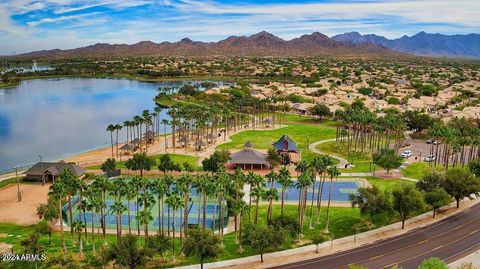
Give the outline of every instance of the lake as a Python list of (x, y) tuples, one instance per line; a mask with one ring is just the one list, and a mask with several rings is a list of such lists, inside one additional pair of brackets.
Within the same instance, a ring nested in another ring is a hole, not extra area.
[[(159, 87), (179, 87), (187, 82), (168, 82), (150, 83), (119, 79), (72, 79), (39, 79), (23, 81), (18, 87), (7, 89), (0, 89), (0, 172), (10, 170), (16, 166), (26, 166), (40, 161), (38, 155), (42, 155), (44, 161), (52, 161), (61, 159), (74, 154), (110, 145), (110, 135), (106, 131), (106, 125), (111, 124), (122, 123), (136, 115), (140, 115), (143, 110), (150, 109), (153, 113), (154, 104), (153, 99)], [(167, 118), (165, 109), (162, 113), (162, 118)], [(120, 137), (123, 142), (126, 137)]]

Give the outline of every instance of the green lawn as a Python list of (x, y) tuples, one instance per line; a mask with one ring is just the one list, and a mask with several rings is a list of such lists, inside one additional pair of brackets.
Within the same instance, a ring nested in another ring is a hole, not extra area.
[[(331, 216), (330, 229), (336, 239), (354, 234), (353, 225), (359, 221), (361, 217), (358, 208), (339, 208), (331, 207)], [(0, 223), (0, 231), (3, 233), (0, 237), (0, 242), (5, 242), (14, 245), (14, 251), (18, 253), (22, 253), (23, 249), (20, 245), (20, 241), (27, 237), (30, 233), (34, 231), (34, 226), (20, 226), (13, 224)], [(244, 246), (244, 252), (238, 254), (238, 244), (235, 242), (237, 234), (234, 232), (224, 236), (224, 250), (218, 260), (232, 259), (257, 254), (251, 249)], [(302, 244), (309, 244), (309, 240), (318, 232), (324, 228), (325, 222), (326, 207), (322, 207), (321, 220), (321, 224), (314, 225), (314, 229), (308, 229), (309, 215), (309, 206), (307, 212), (306, 224), (303, 229), (303, 233)], [(48, 244), (48, 235), (41, 236), (41, 244), (44, 245), (47, 256), (51, 256), (60, 251), (60, 235), (57, 231), (53, 236), (52, 244)], [(184, 257), (178, 254), (176, 266), (198, 263), (198, 259), (191, 257)], [(262, 205), (259, 209), (259, 223), (265, 224), (268, 206)], [(68, 251), (74, 253), (78, 252), (77, 247), (73, 247), (71, 244), (69, 231), (65, 231), (65, 235)], [(297, 215), (297, 205), (285, 205), (285, 214), (293, 216)], [(384, 218), (378, 218), (373, 221), (379, 227), (388, 224), (391, 220)], [(278, 250), (291, 248), (299, 246), (296, 242), (289, 240)], [(273, 212), (274, 217), (280, 215), (280, 205), (274, 205)], [(25, 264), (17, 263), (17, 268), (34, 268), (32, 264)], [(115, 240), (115, 235), (108, 235), (107, 238), (110, 246)], [(84, 244), (86, 253), (91, 252), (91, 245)], [(180, 253), (180, 243), (178, 237), (176, 241), (177, 249), (177, 253)], [(248, 223), (248, 214), (244, 214), (244, 223)], [(154, 267), (159, 265), (152, 262), (149, 267)], [(252, 207), (252, 220), (253, 222), (254, 207)], [(100, 238), (96, 237), (97, 247)], [(168, 252), (167, 257), (172, 256)], [(174, 265), (169, 264), (170, 268)], [(313, 221), (315, 224), (315, 216)]]
[(443, 165), (439, 165), (436, 167), (433, 166), (433, 162), (430, 166), (430, 164), (426, 162), (417, 162), (409, 165), (401, 171), (402, 175), (405, 177), (417, 179), (422, 179), (423, 176), (430, 173), (437, 171), (437, 172), (441, 172), (445, 169), (443, 169)]
[[(198, 164), (199, 157), (192, 156), (180, 154), (169, 154), (173, 162), (181, 165), (186, 162), (190, 163), (194, 168), (195, 169), (199, 169)], [(117, 168), (126, 168), (125, 165), (125, 161), (121, 161), (123, 162), (117, 162)], [(164, 155), (165, 154), (159, 154), (161, 155), (157, 155), (151, 156), (155, 158), (157, 165), (159, 162), (160, 157)], [(101, 165), (96, 165), (94, 166), (90, 166), (86, 168), (90, 169), (100, 169)], [(152, 168), (155, 170), (156, 168), (157, 167)]]
[(411, 181), (404, 180), (398, 179), (384, 179), (373, 177), (366, 177), (367, 181), (372, 185), (373, 185), (377, 186), (380, 190), (391, 192), (395, 189), (404, 184), (409, 185), (414, 185), (415, 183)]
[(308, 125), (293, 124), (282, 128), (273, 130), (249, 130), (236, 134), (231, 137), (232, 141), (218, 146), (219, 149), (242, 149), (245, 143), (250, 140), (253, 144), (254, 148), (259, 149), (267, 149), (284, 134), (289, 135), (297, 144), (300, 150), (303, 159), (310, 160), (315, 154), (308, 149), (308, 144), (316, 141), (328, 139), (335, 137), (335, 129), (321, 125), (316, 126)]
[(349, 153), (342, 149), (338, 147), (335, 141), (322, 143), (317, 146), (317, 149), (327, 154), (334, 155), (341, 157), (347, 160), (349, 163), (354, 165), (354, 167), (345, 169), (344, 168), (340, 169), (341, 172), (354, 173), (371, 172), (371, 158), (367, 154), (353, 153)]

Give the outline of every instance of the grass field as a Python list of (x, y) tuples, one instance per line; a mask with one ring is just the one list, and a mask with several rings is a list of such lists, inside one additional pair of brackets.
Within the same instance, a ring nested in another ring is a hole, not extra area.
[(435, 168), (432, 162), (431, 167), (429, 163), (423, 162), (417, 162), (409, 165), (401, 171), (402, 175), (405, 177), (417, 179), (422, 179), (423, 176), (430, 173), (436, 172), (440, 172), (444, 171), (443, 165), (439, 165)]
[(415, 183), (411, 181), (404, 180), (398, 179), (384, 179), (373, 177), (366, 177), (367, 181), (372, 185), (378, 186), (377, 187), (382, 190), (390, 192), (402, 185), (404, 184), (409, 185), (414, 185)]
[[(330, 229), (336, 238), (347, 236), (353, 234), (353, 230), (352, 226), (360, 219), (360, 214), (358, 208), (337, 208), (331, 207), (331, 218)], [(0, 242), (3, 242), (14, 245), (14, 251), (18, 253), (22, 253), (23, 249), (19, 243), (35, 230), (35, 226), (19, 226), (14, 224), (0, 223), (0, 231), (2, 231), (2, 236), (0, 236)], [(244, 252), (238, 254), (238, 245), (236, 242), (236, 233), (230, 233), (224, 236), (224, 246), (223, 251), (218, 260), (232, 259), (257, 254), (251, 249), (244, 246)], [(45, 248), (45, 253), (49, 256), (60, 252), (60, 234), (57, 232), (53, 234), (52, 244), (48, 244), (48, 235), (42, 235), (40, 242)], [(320, 225), (315, 225), (315, 229), (308, 229), (308, 224), (304, 227), (303, 232), (304, 236), (302, 242), (306, 245), (315, 233), (324, 228), (325, 220), (326, 208), (322, 208), (321, 221)], [(178, 255), (176, 265), (185, 265), (198, 263), (198, 258), (186, 257)], [(78, 249), (71, 244), (69, 231), (65, 230), (65, 237), (67, 244), (67, 248), (69, 252), (77, 253)], [(266, 223), (266, 218), (268, 206), (260, 206), (259, 211), (259, 223)], [(285, 205), (285, 215), (297, 216), (297, 206), (293, 205)], [(291, 240), (283, 245), (280, 249), (287, 249), (299, 246)], [(273, 212), (274, 217), (280, 215), (280, 205), (274, 205)], [(33, 264), (17, 264), (17, 268), (34, 268)], [(115, 240), (115, 235), (107, 235), (107, 240), (111, 246)], [(84, 243), (84, 251), (87, 253), (91, 252), (92, 246)], [(96, 235), (97, 249), (100, 242), (104, 242), (101, 236)], [(177, 248), (177, 253), (180, 253), (180, 243), (178, 237), (176, 242)], [(244, 223), (248, 223), (248, 214), (244, 214)], [(254, 207), (252, 207), (252, 213), (251, 217), (253, 222), (253, 217)], [(307, 209), (307, 224), (309, 219), (308, 215), (309, 211)], [(388, 223), (380, 223), (377, 225), (384, 225)], [(170, 257), (171, 253), (167, 253), (167, 257)], [(89, 234), (90, 240), (92, 236)]]
[(231, 137), (232, 141), (216, 147), (222, 149), (242, 149), (245, 143), (250, 140), (253, 144), (254, 148), (259, 149), (267, 149), (283, 135), (288, 134), (297, 144), (302, 154), (302, 158), (308, 160), (312, 159), (315, 154), (308, 149), (308, 144), (321, 140), (329, 139), (335, 137), (335, 129), (321, 125), (316, 126), (310, 125), (291, 124), (285, 127), (273, 130), (262, 130), (264, 131), (252, 130), (246, 131), (236, 134)]
[[(186, 162), (190, 163), (194, 169), (198, 170), (199, 169), (198, 164), (199, 157), (192, 156), (180, 154), (169, 154), (173, 162), (181, 165)], [(120, 161), (122, 162), (117, 162), (117, 168), (126, 168), (125, 165), (125, 161)], [(155, 155), (151, 157), (154, 157), (157, 164), (158, 164), (160, 159), (164, 154), (159, 154), (161, 155)], [(101, 165), (97, 165), (88, 167), (86, 168), (90, 169), (100, 169)], [(153, 170), (157, 169), (158, 168), (154, 167)]]
[(341, 172), (359, 173), (362, 172), (371, 172), (370, 167), (371, 169), (371, 158), (367, 154), (353, 153), (348, 154), (345, 150), (339, 149), (335, 141), (328, 142), (322, 143), (317, 146), (317, 149), (324, 153), (338, 156), (346, 159), (349, 163), (354, 165), (354, 167), (345, 169), (340, 169)]

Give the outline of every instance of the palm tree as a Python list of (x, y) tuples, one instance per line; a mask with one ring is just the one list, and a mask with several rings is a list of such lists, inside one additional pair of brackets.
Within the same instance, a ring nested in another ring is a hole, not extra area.
[(192, 182), (192, 178), (190, 174), (183, 174), (177, 182), (177, 186), (179, 186), (179, 192), (183, 194), (184, 198), (184, 204), (183, 202), (184, 208), (183, 218), (184, 217), (183, 221), (184, 232), (184, 236), (187, 237), (188, 227), (188, 219), (189, 211), (188, 204), (190, 191)]
[(118, 124), (116, 124), (115, 126), (114, 124), (114, 129), (116, 132), (116, 155), (118, 159), (119, 157), (119, 149), (118, 151), (119, 146), (118, 135), (119, 137), (119, 132), (122, 128), (122, 125)]
[(166, 128), (169, 123), (170, 123), (167, 119), (163, 119), (162, 122), (162, 123), (164, 126), (164, 141), (165, 153), (167, 153), (168, 144), (167, 137), (167, 133)]
[(322, 155), (320, 164), (315, 168), (322, 177), (322, 180), (320, 184), (320, 190), (318, 191), (317, 204), (316, 220), (316, 224), (320, 224), (320, 219), (321, 207), (323, 191), (326, 179), (326, 174), (328, 167), (333, 165), (333, 160), (330, 156), (326, 155)]
[[(135, 199), (135, 215), (138, 216), (139, 212), (139, 193), (141, 185), (141, 177), (137, 176), (134, 176), (130, 182), (134, 189)], [(134, 219), (136, 219), (137, 230), (137, 234), (139, 237), (140, 233), (140, 224), (137, 218)]]
[(57, 180), (51, 185), (50, 189), (49, 194), (50, 197), (54, 197), (55, 200), (58, 204), (58, 208), (59, 212), (58, 213), (60, 219), (59, 220), (60, 226), (61, 244), (63, 253), (67, 252), (64, 234), (63, 221), (62, 202), (64, 199), (66, 195), (66, 191), (62, 180)]
[(117, 239), (119, 240), (121, 236), (122, 232), (122, 217), (123, 211), (124, 213), (127, 208), (126, 207), (121, 200), (116, 200), (110, 207), (110, 213), (115, 214), (116, 214), (116, 218), (117, 234)]
[(129, 181), (126, 185), (124, 196), (126, 197), (127, 201), (127, 214), (128, 220), (127, 218), (128, 225), (128, 230), (130, 235), (131, 233), (131, 201), (138, 195), (135, 185), (131, 182), (133, 181)]
[(106, 234), (106, 194), (109, 189), (111, 184), (106, 177), (102, 176), (98, 176), (93, 183), (95, 187), (102, 191), (102, 200), (101, 217), (102, 221), (101, 223), (104, 241), (104, 245), (107, 245)]
[(151, 219), (151, 207), (154, 205), (155, 201), (153, 194), (144, 189), (142, 193), (140, 193), (139, 198), (139, 204), (144, 207), (143, 208), (139, 219), (144, 226), (145, 232), (145, 236), (148, 236), (148, 227), (149, 221), (153, 219), (152, 217)]
[(255, 187), (262, 186), (264, 187), (265, 183), (264, 184), (264, 179), (262, 176), (258, 175), (253, 172), (249, 172), (247, 175), (246, 179), (250, 186), (249, 205), (248, 203), (249, 211), (248, 209), (249, 215), (249, 221), (251, 221), (251, 212), (252, 196), (254, 196), (252, 192)]
[(162, 107), (158, 106), (157, 105), (154, 109), (156, 116), (156, 129), (155, 133), (156, 133), (158, 137), (158, 141), (160, 141), (160, 135), (159, 137), (160, 129), (160, 116), (162, 111)]
[(312, 175), (311, 168), (307, 166), (307, 168), (298, 176), (296, 184), (296, 188), (300, 190), (298, 208), (299, 217), (299, 221), (300, 227), (303, 227), (305, 217), (306, 209), (306, 204), (308, 191), (308, 187), (312, 184)]
[(80, 188), (80, 182), (79, 180), (71, 170), (67, 169), (66, 169), (59, 175), (60, 181), (61, 179), (64, 183), (65, 190), (67, 195), (68, 202), (69, 216), (69, 223), (70, 227), (71, 243), (73, 247), (75, 244), (74, 236), (73, 217), (73, 208), (72, 201), (74, 196), (76, 195)]
[(172, 261), (175, 262), (175, 240), (176, 234), (175, 236), (176, 222), (176, 213), (177, 209), (183, 207), (183, 202), (181, 198), (177, 193), (174, 193), (168, 197), (166, 201), (166, 202), (173, 210), (173, 236)]
[(328, 169), (328, 173), (330, 177), (329, 195), (327, 207), (326, 220), (326, 226), (325, 230), (328, 232), (330, 217), (330, 208), (331, 198), (333, 190), (333, 178), (335, 177), (337, 177), (341, 174), (339, 170), (338, 170), (336, 166), (330, 166)]
[(267, 190), (264, 195), (265, 199), (266, 199), (269, 201), (269, 205), (267, 215), (267, 221), (270, 221), (272, 217), (272, 206), (273, 200), (278, 201), (279, 197), (278, 195), (278, 191), (276, 188), (272, 188), (268, 190)]
[(86, 193), (87, 200), (86, 203), (86, 209), (90, 211), (91, 213), (91, 229), (92, 245), (92, 249), (94, 253), (95, 251), (95, 237), (94, 228), (96, 220), (96, 215), (98, 211), (102, 206), (101, 193), (92, 186), (90, 187), (89, 187)]
[(256, 225), (258, 221), (258, 215), (259, 203), (261, 198), (264, 197), (265, 191), (264, 187), (262, 185), (259, 185), (255, 186), (251, 193), (252, 196), (255, 197), (256, 203), (256, 207), (254, 217), (254, 224)]
[(76, 232), (78, 236), (79, 252), (80, 255), (83, 256), (83, 250), (82, 235), (83, 230), (87, 227), (86, 226), (80, 219), (77, 219), (73, 224), (72, 226), (74, 227), (75, 231)]
[(115, 125), (111, 124), (109, 124), (106, 129), (107, 132), (110, 132), (111, 144), (111, 153), (113, 159), (114, 156), (114, 146), (113, 137), (113, 133), (115, 130)]
[(283, 217), (284, 211), (284, 204), (286, 197), (286, 189), (291, 186), (292, 186), (293, 182), (292, 182), (289, 170), (284, 166), (283, 166), (279, 172), (278, 183), (282, 186), (281, 199), (281, 214)]
[(165, 181), (161, 179), (157, 179), (152, 182), (151, 190), (152, 189), (153, 194), (157, 195), (158, 214), (159, 220), (159, 226), (158, 231), (159, 235), (160, 233), (164, 234), (164, 221), (163, 219), (164, 213), (163, 214), (164, 209), (164, 198), (168, 191), (169, 186), (167, 185), (166, 181)]

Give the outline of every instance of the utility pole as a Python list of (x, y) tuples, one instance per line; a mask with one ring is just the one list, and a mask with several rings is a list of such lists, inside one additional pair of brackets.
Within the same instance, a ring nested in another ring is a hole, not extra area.
[(16, 176), (17, 190), (17, 194), (18, 202), (21, 202), (22, 200), (22, 196), (19, 185), (18, 172), (18, 168), (19, 167), (15, 166)]

